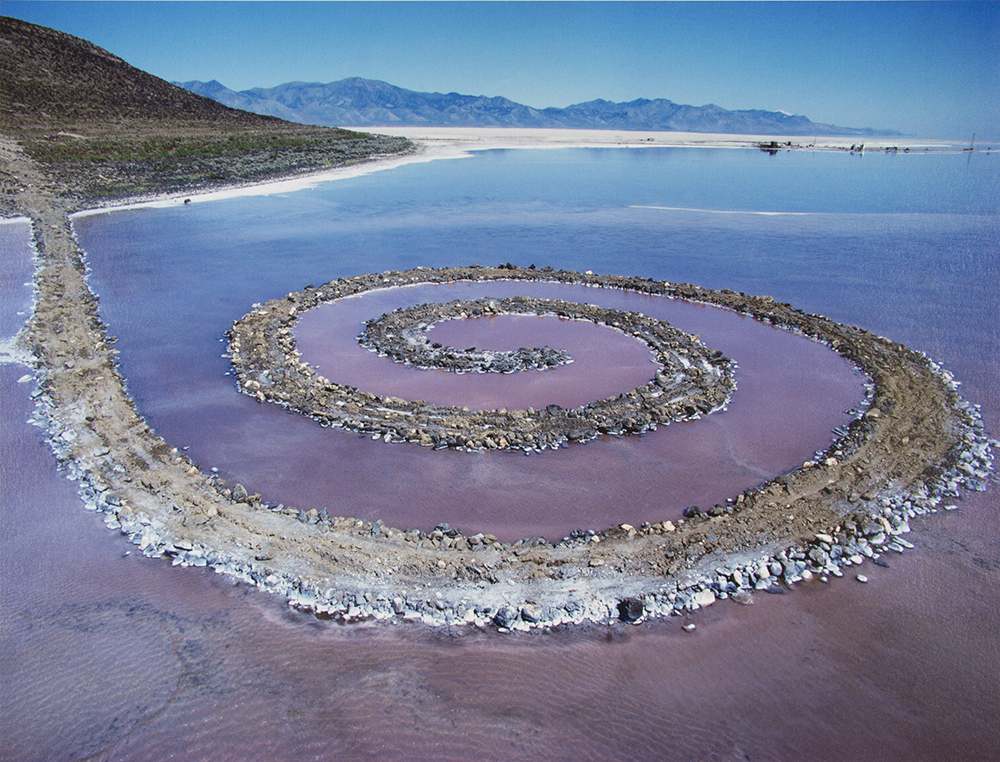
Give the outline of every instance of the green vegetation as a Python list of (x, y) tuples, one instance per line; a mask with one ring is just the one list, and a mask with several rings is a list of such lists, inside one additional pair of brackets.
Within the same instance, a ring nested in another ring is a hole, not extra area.
[(313, 130), (306, 131), (284, 130), (269, 132), (256, 131), (217, 135), (188, 135), (128, 137), (120, 136), (81, 137), (62, 133), (57, 135), (23, 140), (22, 147), (34, 160), (48, 164), (121, 162), (142, 162), (157, 160), (233, 157), (268, 151), (310, 152), (334, 147), (337, 143), (369, 137), (361, 133), (333, 129)]

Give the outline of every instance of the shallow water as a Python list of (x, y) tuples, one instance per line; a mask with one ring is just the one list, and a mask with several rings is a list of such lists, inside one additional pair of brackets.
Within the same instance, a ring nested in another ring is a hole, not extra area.
[[(287, 505), (385, 521), (391, 526), (429, 530), (443, 520), (471, 534), (482, 530), (510, 541), (535, 535), (557, 540), (575, 529), (678, 518), (689, 504), (712, 505), (797, 466), (831, 441), (833, 428), (850, 420), (845, 412), (865, 397), (860, 377), (826, 347), (719, 310), (656, 298), (591, 288), (550, 284), (492, 283), (391, 289), (344, 301), (307, 317), (298, 334), (312, 334), (302, 348), (306, 359), (317, 353), (319, 371), (335, 380), (375, 392), (418, 399), (475, 402), (483, 375), (421, 371), (401, 366), (360, 347), (354, 337), (363, 321), (405, 304), (515, 293), (589, 301), (666, 318), (737, 360), (738, 389), (727, 410), (695, 423), (677, 423), (640, 437), (603, 437), (592, 443), (540, 454), (436, 452), (410, 445), (391, 445), (349, 432), (322, 429), (312, 421), (234, 393), (230, 377), (203, 372), (195, 359), (170, 363), (144, 362), (151, 375), (139, 371), (129, 379), (139, 402), (150, 399), (149, 420), (169, 441), (191, 443), (190, 455), (224, 476)], [(566, 388), (583, 403), (601, 397), (607, 380), (576, 374), (575, 364), (534, 376), (538, 394), (537, 405), (570, 403)], [(505, 393), (504, 385), (519, 378), (485, 378), (499, 390), (498, 406), (514, 407), (518, 399)], [(157, 393), (168, 384), (184, 387), (184, 405)], [(597, 331), (590, 349), (601, 354), (613, 332)], [(185, 305), (185, 319), (198, 319), (197, 306)], [(158, 351), (154, 342), (135, 339), (150, 353)]]
[(3, 289), (3, 298), (0, 304), (0, 341), (12, 338), (23, 324), (32, 306), (33, 249), (31, 243), (30, 224), (26, 221), (13, 221), (0, 224), (0, 283)]
[[(430, 341), (458, 349), (475, 348), (492, 351), (510, 351), (525, 347), (556, 347), (568, 353), (570, 362), (559, 367), (510, 374), (490, 373), (455, 374), (443, 369), (414, 373), (401, 364), (388, 365), (372, 351), (361, 352), (355, 336), (358, 310), (370, 315), (369, 300), (360, 299), (320, 306), (304, 315), (295, 333), (302, 359), (334, 382), (350, 385), (381, 395), (423, 400), (433, 404), (466, 407), (472, 410), (543, 408), (552, 403), (569, 409), (626, 392), (652, 380), (656, 367), (649, 347), (635, 338), (614, 329), (585, 321), (546, 316), (504, 315), (471, 319), (442, 321), (431, 326), (425, 334)], [(445, 295), (437, 288), (415, 293), (406, 290), (406, 299), (434, 303), (458, 293), (449, 287)]]
[[(129, 544), (82, 507), (26, 418), (31, 410), (20, 366), (2, 366), (2, 462), (0, 702), (4, 760), (101, 759), (519, 759), (990, 759), (1000, 742), (995, 716), (1000, 708), (1000, 509), (996, 487), (962, 502), (962, 510), (914, 521), (916, 550), (889, 559), (890, 570), (866, 565), (867, 586), (848, 579), (799, 586), (786, 596), (760, 596), (752, 607), (720, 603), (691, 617), (698, 630), (685, 634), (679, 621), (515, 637), (404, 626), (344, 628), (290, 612), (278, 601), (202, 569), (183, 569), (129, 554)], [(460, 475), (474, 483), (485, 459), (355, 438), (236, 394), (218, 338), (252, 303), (342, 275), (400, 267), (506, 261), (642, 275), (760, 293), (882, 333), (946, 362), (995, 434), (1000, 428), (1000, 278), (994, 157), (758, 155), (754, 152), (604, 152), (498, 152), (474, 159), (409, 167), (288, 196), (83, 219), (75, 226), (95, 268), (92, 277), (140, 408), (171, 442), (199, 449), (200, 463), (280, 485), (326, 478), (351, 496), (364, 486), (350, 471), (356, 462), (381, 459), (389, 477), (401, 458), (414, 462), (395, 482), (405, 496), (421, 483), (440, 490), (441, 504), (469, 511), (439, 483)], [(748, 414), (740, 432), (749, 455), (779, 470), (818, 443), (803, 440), (784, 453), (767, 426), (788, 398), (824, 398), (771, 386), (781, 371), (828, 379), (828, 349), (745, 321), (722, 315), (709, 343), (737, 356), (775, 336), (788, 368), (762, 366), (757, 383), (767, 415)], [(657, 444), (685, 429), (674, 425), (647, 437), (612, 439), (543, 455), (492, 458), (496, 484), (528, 467), (570, 490), (603, 461), (606, 474), (589, 482), (602, 515), (636, 485), (603, 486), (622, 466), (663, 461)], [(261, 459), (299, 446), (317, 432), (325, 442), (290, 479), (279, 462), (265, 474), (235, 472), (246, 455)], [(737, 396), (726, 413), (695, 423), (690, 461), (717, 455), (723, 418), (740, 414)], [(812, 212), (808, 217), (770, 217), (628, 208), (631, 204)], [(691, 479), (701, 491), (729, 477), (709, 471)], [(751, 397), (750, 362), (740, 358), (742, 398)], [(201, 426), (191, 410), (219, 412)], [(510, 519), (520, 528), (534, 519), (531, 511)], [(558, 473), (566, 455), (584, 460)], [(829, 425), (814, 433), (828, 442)]]

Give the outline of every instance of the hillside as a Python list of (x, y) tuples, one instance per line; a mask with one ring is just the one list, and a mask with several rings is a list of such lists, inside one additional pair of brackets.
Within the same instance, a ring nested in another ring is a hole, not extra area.
[(326, 125), (339, 124), (368, 127), (413, 126), (442, 127), (497, 127), (671, 131), (777, 135), (898, 135), (895, 131), (841, 127), (813, 122), (804, 116), (764, 110), (728, 110), (715, 105), (693, 106), (678, 104), (665, 99), (640, 99), (626, 103), (595, 100), (566, 107), (537, 109), (500, 97), (414, 92), (383, 82), (355, 77), (329, 83), (290, 82), (271, 88), (255, 88), (236, 92), (216, 81), (176, 83), (186, 89), (230, 106), (308, 124)]
[(210, 99), (197, 96), (136, 68), (110, 53), (80, 38), (8, 17), (0, 17), (0, 131), (27, 136), (58, 129), (91, 134), (135, 127), (197, 126), (281, 129), (281, 120), (228, 108)]
[[(12, 18), (0, 16), (0, 134), (18, 142), (21, 150), (40, 164), (62, 192), (94, 201), (133, 195), (147, 195), (253, 181), (360, 162), (381, 154), (409, 151), (408, 141), (324, 127), (306, 126), (274, 117), (237, 110), (180, 88), (132, 66), (116, 56), (80, 38)], [(19, 186), (18, 179), (1, 167), (3, 192), (9, 197)]]

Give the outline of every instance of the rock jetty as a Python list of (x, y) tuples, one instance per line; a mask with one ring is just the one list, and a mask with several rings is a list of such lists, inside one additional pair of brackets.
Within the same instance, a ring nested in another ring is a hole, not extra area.
[(515, 297), (501, 300), (485, 299), (466, 301), (456, 300), (447, 304), (426, 304), (402, 308), (368, 321), (358, 339), (359, 343), (382, 356), (409, 367), (442, 370), (460, 374), (469, 372), (510, 374), (532, 370), (542, 371), (571, 363), (572, 359), (565, 351), (548, 347), (534, 348), (525, 347), (508, 351), (460, 349), (431, 342), (425, 333), (434, 323), (455, 319), (490, 317), (501, 315), (557, 315), (556, 309), (569, 303), (556, 304), (552, 301)]

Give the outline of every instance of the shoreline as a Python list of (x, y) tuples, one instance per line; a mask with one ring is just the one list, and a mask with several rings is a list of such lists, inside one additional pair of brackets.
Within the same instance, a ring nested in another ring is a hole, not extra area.
[[(656, 147), (764, 150), (762, 144), (777, 142), (777, 151), (794, 150), (852, 152), (884, 152), (896, 148), (913, 154), (950, 152), (957, 153), (969, 152), (959, 141), (880, 138), (863, 144), (863, 151), (852, 151), (858, 144), (858, 138), (829, 136), (813, 139), (800, 136), (747, 135), (714, 133), (652, 132), (609, 130), (561, 130), (506, 128), (468, 128), (378, 127), (378, 134), (406, 138), (414, 143), (417, 149), (408, 154), (373, 158), (362, 163), (311, 172), (300, 172), (284, 177), (180, 193), (154, 194), (150, 197), (127, 198), (102, 205), (77, 209), (70, 213), (73, 218), (141, 208), (166, 208), (210, 201), (285, 193), (314, 188), (321, 183), (364, 176), (408, 165), (442, 160), (468, 158), (473, 152), (504, 149), (535, 150), (599, 147), (649, 148)], [(346, 127), (351, 130), (364, 131), (372, 129)]]
[(377, 130), (381, 133), (430, 145), (464, 147), (468, 150), (485, 150), (505, 148), (616, 147), (662, 147), (760, 149), (762, 145), (776, 144), (777, 150), (849, 151), (861, 147), (857, 152), (895, 149), (917, 152), (926, 150), (959, 152), (967, 150), (965, 142), (898, 137), (830, 136), (796, 136), (656, 131), (546, 129), (526, 128), (420, 127), (402, 127), (348, 128), (354, 130)]
[[(378, 522), (286, 515), (240, 485), (230, 488), (197, 467), (149, 428), (127, 393), (110, 340), (86, 280), (86, 256), (76, 245), (69, 216), (74, 204), (45, 191), (39, 170), (29, 162), (22, 169), (33, 181), (20, 200), (31, 216), (37, 257), (35, 308), (18, 341), (35, 359), (35, 421), (47, 431), (51, 448), (75, 481), (86, 507), (104, 512), (106, 525), (123, 533), (148, 556), (170, 556), (176, 565), (207, 566), (287, 598), (291, 605), (346, 622), (384, 619), (525, 629), (571, 623), (629, 621), (690, 611), (728, 596), (738, 600), (775, 584), (790, 585), (817, 575), (841, 575), (840, 568), (904, 546), (909, 518), (938, 509), (963, 486), (977, 490), (991, 467), (992, 451), (975, 410), (961, 400), (949, 375), (921, 355), (868, 333), (804, 314), (769, 298), (660, 283), (676, 297), (739, 310), (782, 328), (811, 335), (823, 324), (835, 333), (819, 336), (845, 357), (858, 348), (875, 363), (886, 362), (893, 394), (907, 394), (899, 404), (880, 398), (891, 386), (877, 381), (871, 409), (826, 458), (734, 498), (731, 512), (724, 505), (692, 517), (682, 526), (621, 526), (554, 544), (534, 541), (503, 544), (485, 535), (477, 544), (444, 528), (413, 536)], [(556, 272), (557, 279), (592, 278), (612, 287), (650, 288), (638, 279)], [(784, 519), (794, 504), (795, 523)]]
[(197, 190), (184, 193), (157, 194), (149, 198), (128, 199), (112, 202), (107, 205), (81, 209), (71, 213), (70, 217), (75, 218), (143, 208), (167, 208), (182, 205), (243, 197), (272, 195), (314, 188), (322, 183), (364, 176), (416, 163), (424, 163), (440, 159), (461, 158), (468, 156), (467, 152), (438, 147), (423, 147), (409, 154), (400, 156), (376, 157), (360, 163), (312, 172), (296, 173), (289, 176), (204, 190)]

